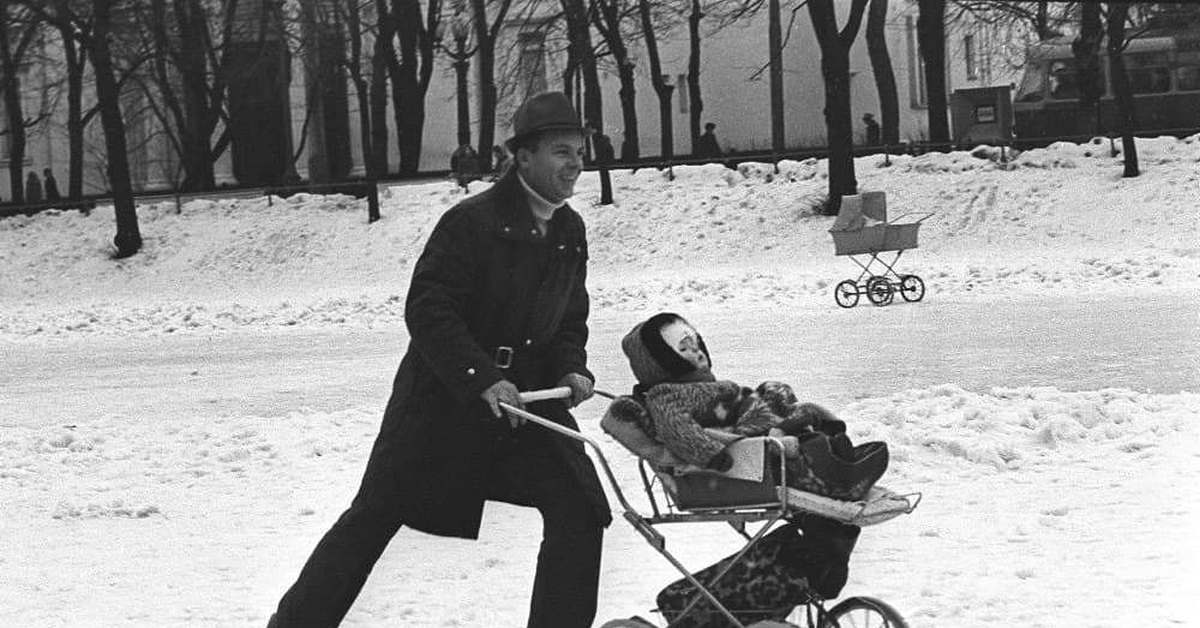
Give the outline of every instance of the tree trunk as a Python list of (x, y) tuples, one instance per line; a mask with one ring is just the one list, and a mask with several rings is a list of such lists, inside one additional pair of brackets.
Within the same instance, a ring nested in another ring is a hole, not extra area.
[(880, 108), (882, 140), (885, 145), (892, 146), (899, 144), (899, 100), (895, 75), (886, 42), (886, 21), (888, 10), (888, 0), (870, 0), (866, 36), (866, 42), (877, 89)]
[(596, 60), (591, 40), (587, 16), (587, 9), (582, 0), (561, 0), (568, 26), (568, 35), (573, 58), (582, 77), (584, 87), (582, 116), (591, 122), (597, 131), (603, 131), (602, 97)]
[(392, 0), (400, 51), (400, 59), (392, 74), (393, 90), (397, 129), (397, 143), (400, 155), (400, 173), (415, 174), (419, 169), (425, 113), (424, 91), (418, 78), (419, 64), (418, 48), (422, 27), (421, 5), (417, 0)]
[(1102, 134), (1102, 124), (1099, 113), (1100, 100), (1103, 94), (1103, 72), (1100, 62), (1100, 50), (1103, 40), (1104, 31), (1101, 21), (1101, 6), (1097, 3), (1090, 3), (1081, 5), (1081, 31), (1072, 44), (1072, 51), (1075, 59), (1080, 90), (1079, 103), (1079, 113), (1080, 117), (1077, 129), (1065, 129), (1069, 133), (1080, 130), (1098, 135)]
[(1140, 175), (1137, 150), (1133, 134), (1136, 116), (1133, 99), (1123, 57), (1123, 51), (1126, 45), (1125, 36), (1125, 24), (1129, 10), (1129, 3), (1115, 2), (1109, 4), (1107, 31), (1108, 38), (1107, 49), (1117, 108), (1117, 128), (1122, 138), (1122, 150), (1124, 166), (1123, 176), (1128, 178)]
[(306, 117), (309, 122), (305, 127), (307, 136), (305, 140), (308, 152), (308, 180), (313, 183), (323, 183), (331, 180), (331, 167), (326, 132), (326, 101), (324, 94), (326, 88), (322, 80), (324, 72), (323, 19), (312, 2), (305, 2), (300, 4), (303, 11), (302, 32), (305, 42), (303, 49), (303, 63), (305, 82)]
[(950, 143), (950, 133), (947, 106), (947, 86), (945, 68), (945, 8), (946, 0), (919, 0), (918, 34), (919, 46), (924, 65), (926, 80), (929, 134), (931, 142), (946, 144)]
[(694, 156), (697, 151), (697, 145), (701, 132), (702, 116), (704, 104), (702, 98), (700, 85), (701, 55), (700, 22), (704, 16), (701, 5), (700, 0), (692, 0), (691, 9), (689, 16), (689, 38), (690, 46), (688, 78), (689, 114), (689, 127), (691, 142), (691, 152)]
[(215, 124), (216, 114), (212, 112), (208, 97), (209, 92), (207, 54), (209, 46), (205, 44), (207, 24), (204, 10), (196, 0), (175, 1), (176, 12), (182, 43), (178, 63), (183, 92), (185, 112), (185, 124), (182, 133), (184, 151), (185, 179), (184, 188), (190, 190), (211, 190), (215, 188), (215, 178), (211, 142), (211, 134)]
[(95, 77), (98, 103), (105, 136), (107, 168), (109, 183), (113, 196), (117, 227), (114, 243), (116, 249), (114, 257), (123, 259), (139, 252), (142, 243), (130, 179), (124, 124), (120, 107), (119, 89), (114, 73), (109, 48), (111, 24), (110, 11), (110, 0), (93, 0), (94, 22), (92, 44), (92, 61)]
[(648, 0), (639, 0), (639, 10), (650, 64), (651, 80), (659, 100), (659, 107), (661, 131), (661, 156), (665, 159), (670, 159), (674, 156), (673, 147), (673, 115), (671, 102), (674, 87), (666, 83), (663, 78), (660, 58), (654, 29), (652, 23), (650, 7)]
[(833, 0), (808, 0), (809, 15), (821, 49), (821, 65), (826, 97), (824, 111), (828, 140), (829, 202), (825, 207), (826, 214), (835, 215), (840, 208), (841, 196), (858, 194), (853, 158), (853, 130), (850, 85), (850, 49), (857, 35), (867, 0), (854, 0), (846, 27), (839, 33)]
[(490, 158), (496, 137), (496, 111), (498, 100), (498, 94), (495, 82), (496, 34), (505, 21), (506, 15), (511, 5), (511, 0), (496, 0), (490, 3), (498, 5), (494, 22), (489, 23), (485, 0), (470, 0), (472, 9), (472, 21), (475, 31), (477, 44), (479, 88), (478, 92), (480, 124), (477, 154), (485, 164), (490, 164)]
[(354, 87), (359, 113), (359, 129), (361, 157), (366, 176), (370, 179), (378, 178), (379, 173), (375, 172), (371, 145), (372, 141), (371, 126), (370, 96), (368, 82), (363, 74), (363, 62), (362, 47), (363, 33), (361, 23), (360, 7), (356, 1), (346, 3), (346, 8), (348, 36), (351, 49), (348, 70)]
[(388, 61), (393, 55), (392, 39), (394, 34), (394, 26), (384, 0), (376, 0), (376, 11), (378, 22), (378, 30), (373, 49), (372, 62), (372, 75), (370, 91), (371, 133), (371, 163), (375, 176), (384, 176), (389, 172), (388, 157), (388, 136), (387, 113), (388, 89)]
[(769, 0), (768, 11), (768, 30), (770, 93), (771, 113), (772, 147), (775, 152), (780, 152), (784, 150), (786, 145), (784, 117), (782, 58), (782, 42), (780, 8), (779, 0)]
[(614, 0), (598, 0), (597, 5), (598, 10), (594, 15), (594, 23), (607, 43), (617, 69), (620, 86), (619, 93), (623, 121), (622, 140), (619, 154), (622, 161), (636, 160), (640, 153), (640, 144), (638, 136), (638, 120), (636, 108), (636, 80), (635, 69), (629, 57), (628, 49), (622, 37), (620, 8)]
[(0, 69), (3, 93), (3, 99), (6, 112), (9, 145), (8, 164), (12, 202), (19, 204), (25, 202), (23, 171), (25, 158), (26, 138), (22, 105), (20, 74), (17, 69), (17, 61), (14, 57), (9, 36), (12, 28), (6, 6), (0, 3)]
[(84, 125), (82, 115), (83, 76), (85, 59), (80, 55), (75, 43), (68, 33), (64, 33), (64, 45), (68, 50), (67, 74), (68, 88), (67, 100), (68, 106), (67, 122), (68, 138), (68, 198), (75, 199), (81, 197), (83, 192), (84, 144)]

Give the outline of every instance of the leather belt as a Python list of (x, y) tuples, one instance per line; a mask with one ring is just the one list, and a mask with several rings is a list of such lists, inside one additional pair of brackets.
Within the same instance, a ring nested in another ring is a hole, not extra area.
[(509, 346), (498, 346), (495, 350), (493, 355), (494, 365), (500, 369), (507, 369), (512, 366), (514, 355), (514, 349)]

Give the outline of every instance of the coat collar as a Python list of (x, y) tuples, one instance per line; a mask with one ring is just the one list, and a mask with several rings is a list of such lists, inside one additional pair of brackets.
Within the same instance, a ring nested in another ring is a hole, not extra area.
[[(514, 166), (494, 184), (495, 203), (501, 237), (524, 241), (540, 241), (542, 237), (535, 224), (528, 197)], [(580, 230), (571, 216), (574, 212), (568, 203), (563, 203), (555, 212), (550, 222), (551, 228), (551, 239), (561, 242), (573, 241), (581, 238)]]

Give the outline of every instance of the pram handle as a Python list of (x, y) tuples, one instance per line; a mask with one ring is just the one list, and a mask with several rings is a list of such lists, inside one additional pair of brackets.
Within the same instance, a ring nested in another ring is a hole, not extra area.
[[(552, 388), (532, 391), (528, 391), (519, 393), (519, 399), (524, 403), (553, 399), (563, 399), (571, 397), (571, 388), (564, 386)], [(593, 390), (594, 394), (603, 397), (610, 399), (617, 398), (614, 394), (601, 390)]]
[(898, 219), (907, 216), (914, 215), (918, 215), (922, 216), (915, 221), (919, 223), (930, 217), (936, 213), (934, 212), (908, 212), (892, 218), (889, 222), (894, 223)]
[(545, 400), (554, 399), (562, 399), (571, 397), (571, 389), (566, 386), (518, 393), (522, 403), (528, 403)]

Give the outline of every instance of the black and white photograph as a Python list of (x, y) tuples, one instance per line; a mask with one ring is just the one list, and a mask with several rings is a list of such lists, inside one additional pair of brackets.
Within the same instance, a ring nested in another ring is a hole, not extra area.
[(1069, 0), (3, 0), (0, 14), (0, 625), (24, 628), (922, 628), (1199, 626), (1200, 531), (1200, 3)]

